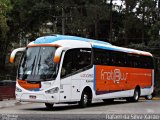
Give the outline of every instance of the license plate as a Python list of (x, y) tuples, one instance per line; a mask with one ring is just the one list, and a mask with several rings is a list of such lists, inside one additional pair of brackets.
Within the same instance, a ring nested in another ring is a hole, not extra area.
[(30, 95), (29, 98), (32, 99), (36, 99), (36, 96), (32, 95)]

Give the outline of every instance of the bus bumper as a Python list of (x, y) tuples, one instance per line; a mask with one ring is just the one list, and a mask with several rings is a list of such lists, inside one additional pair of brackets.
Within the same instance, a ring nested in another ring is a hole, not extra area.
[(59, 101), (59, 95), (57, 94), (46, 94), (40, 93), (42, 94), (38, 93), (16, 93), (16, 100), (22, 102), (30, 102), (45, 103), (58, 103)]

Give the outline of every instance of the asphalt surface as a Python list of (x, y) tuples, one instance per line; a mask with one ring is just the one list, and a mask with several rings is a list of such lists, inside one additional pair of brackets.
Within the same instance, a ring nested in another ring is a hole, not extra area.
[[(0, 102), (1, 107), (0, 108), (0, 119), (5, 120), (55, 120), (53, 119), (60, 120), (65, 120), (63, 119), (72, 120), (77, 119), (81, 120), (86, 119), (93, 120), (98, 119), (102, 120), (107, 119), (135, 119), (133, 120), (141, 119), (145, 119), (147, 120), (152, 119), (159, 120), (160, 118), (160, 100), (140, 100), (139, 102), (135, 103), (128, 103), (124, 100), (117, 100), (111, 103), (105, 103), (101, 101), (97, 101), (92, 104), (91, 106), (84, 108), (80, 108), (78, 105), (74, 104), (70, 105), (66, 104), (56, 104), (53, 109), (49, 110), (46, 109), (44, 104), (42, 103), (17, 103), (17, 102), (13, 100), (12, 102), (8, 101), (2, 101), (5, 103)], [(147, 118), (146, 115), (151, 115)], [(4, 103), (8, 104), (6, 107)], [(10, 104), (13, 103), (15, 104)]]

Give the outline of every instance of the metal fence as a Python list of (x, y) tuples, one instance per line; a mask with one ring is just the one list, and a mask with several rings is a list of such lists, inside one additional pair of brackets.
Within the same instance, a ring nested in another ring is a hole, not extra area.
[(12, 80), (1, 80), (0, 83), (0, 100), (7, 99), (15, 98), (15, 87), (16, 83), (14, 79), (14, 81)]
[(0, 81), (3, 80), (16, 80), (16, 76), (6, 75), (4, 76), (0, 75)]

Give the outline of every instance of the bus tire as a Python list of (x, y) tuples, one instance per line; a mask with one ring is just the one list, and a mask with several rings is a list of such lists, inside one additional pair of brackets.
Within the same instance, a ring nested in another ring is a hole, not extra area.
[(145, 96), (145, 99), (148, 100), (152, 100), (153, 96), (152, 94)]
[(85, 108), (85, 107), (90, 105), (92, 100), (90, 93), (86, 91), (83, 91), (81, 97), (81, 101), (80, 99), (79, 105), (80, 107)]
[(127, 101), (130, 102), (138, 102), (140, 95), (140, 89), (136, 87), (135, 91), (134, 92), (133, 97), (126, 98)]
[(48, 109), (52, 109), (54, 104), (49, 103), (45, 103), (46, 108)]

